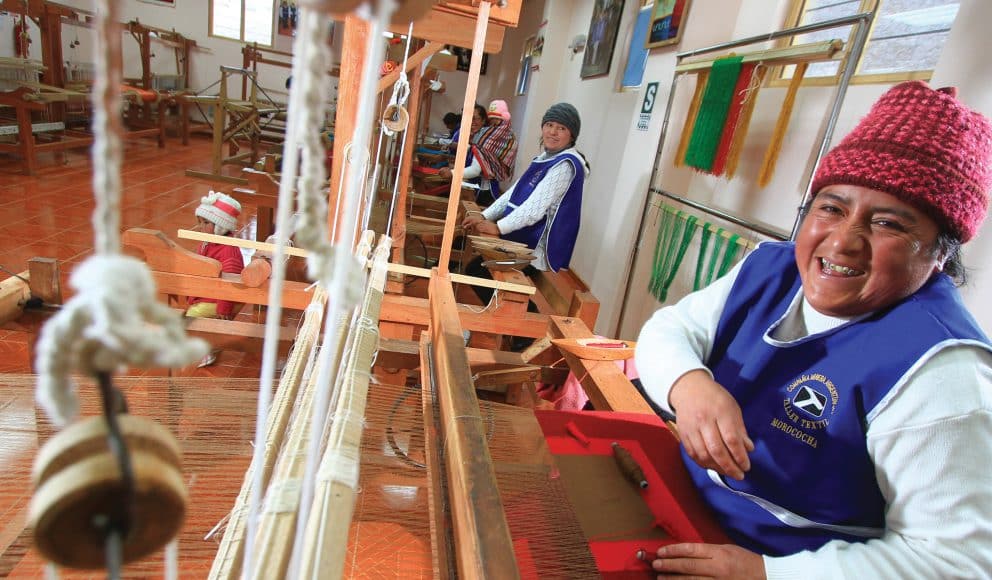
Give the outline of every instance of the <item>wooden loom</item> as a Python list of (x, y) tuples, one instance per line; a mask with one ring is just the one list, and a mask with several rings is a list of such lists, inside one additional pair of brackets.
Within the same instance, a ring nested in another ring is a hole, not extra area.
[[(89, 105), (89, 91), (85, 83), (72, 83), (67, 81), (62, 48), (62, 25), (87, 26), (90, 18), (89, 12), (47, 0), (0, 0), (0, 9), (21, 15), (22, 21), (29, 19), (37, 25), (41, 34), (41, 65), (25, 59), (5, 59), (5, 66), (21, 66), (26, 72), (15, 90), (0, 93), (0, 106), (13, 110), (12, 123), (0, 129), (1, 135), (16, 135), (15, 142), (0, 144), (0, 152), (14, 154), (22, 158), (24, 174), (36, 174), (39, 154), (50, 152), (60, 154), (67, 150), (87, 147), (92, 144), (92, 136), (86, 131), (69, 127), (68, 104), (74, 104), (77, 111), (86, 111)], [(135, 88), (122, 92), (126, 102), (143, 112), (139, 115), (127, 115), (132, 129), (126, 133), (127, 138), (156, 137), (159, 147), (164, 147), (164, 115), (167, 106), (173, 103), (174, 96), (155, 94), (151, 87), (149, 36), (152, 31), (168, 40), (177, 42), (177, 65), (180, 61), (180, 51), (188, 73), (188, 51), (195, 43), (148, 27), (133, 22), (127, 25), (141, 47), (142, 89)], [(152, 103), (158, 106), (158, 120), (153, 122), (151, 115)]]
[[(444, 267), (431, 275), (429, 299), (385, 293), (374, 283), (367, 290), (366, 306), (375, 306), (378, 331), (366, 324), (352, 325), (350, 381), (369, 383), (372, 345), (379, 343), (371, 375), (376, 384), (368, 390), (365, 427), (344, 437), (362, 440), (361, 491), (329, 485), (326, 497), (338, 502), (341, 510), (313, 508), (310, 518), (325, 534), (307, 534), (300, 573), (315, 577), (337, 577), (344, 568), (375, 577), (418, 572), (440, 576), (529, 577), (548, 574), (587, 578), (649, 569), (637, 556), (637, 549), (648, 551), (667, 539), (721, 539), (676, 474), (661, 478), (656, 472), (677, 458), (670, 436), (662, 453), (638, 452), (638, 460), (651, 474), (650, 493), (668, 509), (652, 526), (665, 534), (644, 539), (602, 530), (594, 541), (569, 506), (572, 497), (555, 457), (575, 444), (593, 450), (619, 436), (585, 418), (535, 414), (531, 410), (478, 401), (473, 386), (482, 385), (510, 400), (510, 385), (522, 385), (517, 400), (526, 403), (530, 384), (540, 377), (562, 379), (561, 368), (531, 364), (541, 357), (565, 360), (599, 409), (650, 414), (650, 410), (618, 368), (550, 347), (524, 354), (465, 347), (462, 329), (537, 338), (588, 338), (592, 334), (580, 318), (526, 313), (526, 297), (513, 312), (476, 312), (456, 303), (451, 277)], [(268, 288), (247, 288), (236, 276), (220, 275), (215, 263), (186, 252), (158, 233), (132, 230), (125, 235), (125, 244), (151, 264), (160, 291), (265, 304)], [(302, 329), (280, 388), (280, 402), (268, 416), (271, 436), (300, 446), (311, 436), (289, 417), (295, 407), (305, 419), (308, 400), (304, 358), (314, 338)], [(264, 549), (252, 554), (253, 578), (284, 577), (291, 549), (292, 509), (268, 512), (261, 530)], [(239, 518), (245, 512), (235, 507), (210, 577), (238, 577)], [(273, 481), (299, 473), (297, 453), (288, 445), (279, 459), (273, 455), (250, 470), (266, 470)], [(313, 328), (314, 297), (302, 283), (288, 283), (282, 301), (288, 308), (307, 309), (303, 328)], [(260, 341), (245, 336), (251, 329), (225, 321), (206, 321), (215, 335), (239, 337), (246, 351)], [(356, 511), (350, 525), (332, 525), (351, 505)], [(594, 542), (613, 546), (604, 557), (591, 548)], [(287, 486), (285, 478), (267, 493), (277, 498)], [(623, 438), (625, 445), (640, 449), (628, 433)], [(543, 300), (548, 304), (568, 302), (560, 296)], [(552, 280), (543, 295), (560, 289)], [(665, 434), (663, 430), (650, 432), (645, 441)], [(390, 338), (389, 334), (410, 335), (410, 339)], [(316, 513), (331, 516), (321, 524)], [(409, 416), (404, 423), (397, 415), (401, 411)], [(384, 284), (384, 269), (375, 279)], [(410, 389), (419, 378), (419, 393)], [(379, 249), (381, 263), (388, 246)]]

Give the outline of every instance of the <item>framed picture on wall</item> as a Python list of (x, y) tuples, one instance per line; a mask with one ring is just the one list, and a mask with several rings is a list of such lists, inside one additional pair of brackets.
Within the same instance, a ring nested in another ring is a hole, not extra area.
[(536, 41), (536, 36), (531, 36), (525, 42), (523, 47), (517, 81), (515, 95), (526, 95), (529, 85), (534, 58), (533, 54)]
[(140, 0), (146, 3), (164, 6), (175, 7), (175, 0)]
[(609, 72), (623, 9), (624, 0), (595, 0), (592, 17), (590, 23), (581, 71), (581, 79), (605, 75)]
[[(447, 50), (456, 57), (456, 70), (466, 72), (470, 71), (470, 66), (472, 55), (472, 50), (467, 48), (459, 47), (452, 45), (446, 45)], [(480, 75), (486, 75), (488, 60), (488, 55), (484, 53), (481, 64)]]
[(649, 49), (662, 46), (677, 44), (681, 38), (689, 7), (690, 0), (654, 0), (649, 29), (645, 47)]

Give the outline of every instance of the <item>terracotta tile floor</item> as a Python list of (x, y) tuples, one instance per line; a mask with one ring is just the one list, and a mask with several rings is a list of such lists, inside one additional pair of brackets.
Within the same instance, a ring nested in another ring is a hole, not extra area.
[[(0, 281), (27, 269), (27, 260), (33, 257), (57, 258), (60, 267), (64, 300), (73, 294), (67, 280), (74, 267), (93, 252), (93, 230), (90, 219), (94, 206), (91, 183), (92, 169), (86, 150), (67, 151), (64, 163), (59, 163), (53, 155), (42, 155), (38, 175), (30, 177), (21, 174), (19, 161), (7, 156), (0, 156), (0, 267)], [(209, 170), (210, 141), (194, 139), (187, 148), (172, 140), (161, 150), (149, 139), (127, 141), (122, 176), (121, 228), (139, 227), (161, 230), (174, 239), (176, 230), (190, 228), (195, 222), (194, 211), (200, 198), (212, 188), (231, 187), (187, 177), (185, 169)], [(43, 318), (29, 312), (17, 321), (0, 326), (0, 373), (31, 373), (30, 349)], [(173, 376), (254, 377), (258, 375), (259, 356), (224, 351), (214, 366), (202, 369), (193, 367), (174, 371)], [(255, 207), (245, 206), (241, 219), (242, 233), (254, 237)], [(256, 320), (256, 309), (245, 307), (239, 320)], [(195, 250), (195, 242), (176, 239), (184, 247)], [(167, 371), (133, 371), (158, 376)]]

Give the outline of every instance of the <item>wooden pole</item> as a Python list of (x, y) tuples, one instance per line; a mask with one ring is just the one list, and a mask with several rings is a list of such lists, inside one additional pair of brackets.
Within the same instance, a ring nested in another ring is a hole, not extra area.
[[(431, 355), (434, 388), (439, 402), (441, 432), (448, 477), (448, 492), (451, 508), (458, 575), (463, 578), (490, 578), (511, 579), (519, 577), (512, 541), (498, 489), (491, 456), (486, 441), (486, 426), (482, 418), (465, 349), (451, 282), (446, 273), (437, 271), (430, 281), (430, 329), (432, 350)], [(488, 1), (485, 9), (488, 14)]]
[(484, 0), (479, 5), (471, 60), (463, 107), (463, 112), (460, 129), (460, 136), (455, 157), (447, 210), (438, 266), (439, 271), (443, 274), (447, 274), (454, 234), (454, 227), (461, 196), (461, 185), (471, 132), (472, 112), (475, 104), (490, 10), (491, 3)]
[(333, 158), (331, 176), (329, 187), (329, 208), (328, 217), (330, 231), (338, 231), (335, 225), (341, 221), (342, 216), (337, 215), (336, 211), (339, 188), (344, 182), (345, 174), (345, 146), (351, 142), (355, 129), (360, 96), (362, 71), (364, 64), (367, 42), (370, 26), (368, 22), (349, 14), (345, 19), (340, 78), (338, 89), (338, 102), (335, 121)]
[(406, 210), (407, 196), (412, 168), (413, 154), (417, 140), (418, 117), (422, 92), (423, 92), (421, 67), (417, 65), (414, 69), (410, 82), (411, 92), (408, 104), (409, 119), (404, 136), (403, 154), (397, 174), (397, 192), (395, 203), (390, 205), (393, 214), (392, 231), (388, 233), (394, 241), (392, 252), (392, 261), (402, 263), (405, 249), (405, 238), (403, 234), (406, 229)]

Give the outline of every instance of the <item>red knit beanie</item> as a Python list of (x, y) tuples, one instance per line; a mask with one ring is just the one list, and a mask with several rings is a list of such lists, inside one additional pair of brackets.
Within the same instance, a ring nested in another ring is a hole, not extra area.
[(828, 185), (845, 184), (862, 186), (891, 194), (927, 213), (941, 226), (946, 228), (962, 242), (966, 242), (974, 236), (986, 215), (992, 183), (992, 122), (981, 114), (970, 109), (957, 100), (955, 87), (933, 90), (925, 82), (909, 81), (895, 86), (884, 94), (854, 129), (824, 157), (815, 174), (811, 189), (814, 195)]

